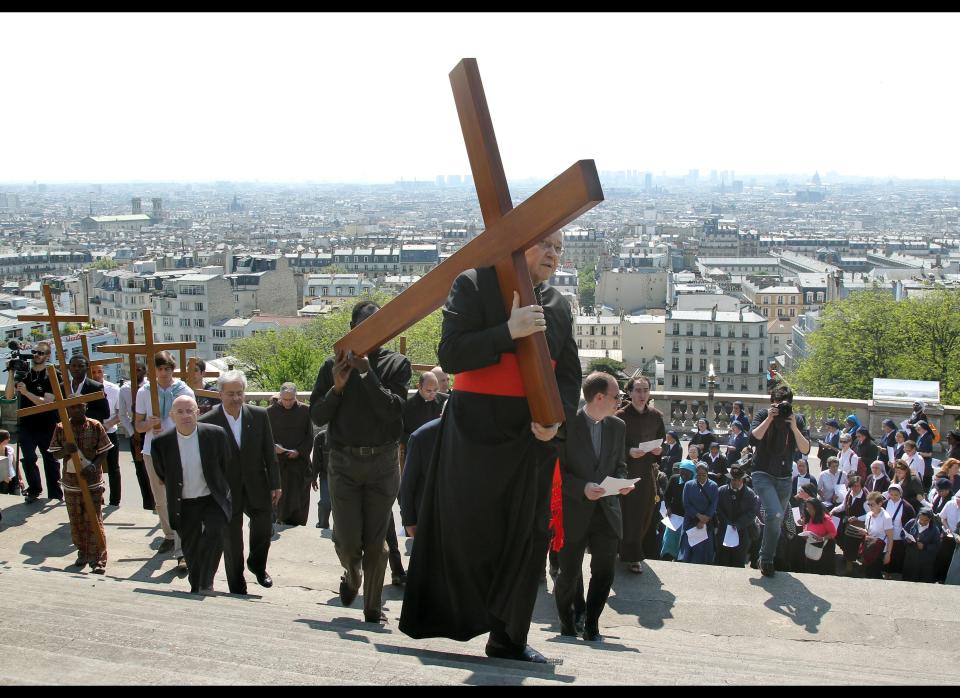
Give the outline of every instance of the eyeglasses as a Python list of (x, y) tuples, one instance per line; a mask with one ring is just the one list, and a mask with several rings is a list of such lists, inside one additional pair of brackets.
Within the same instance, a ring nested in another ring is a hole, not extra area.
[(540, 248), (546, 251), (553, 250), (555, 254), (559, 257), (563, 255), (564, 249), (562, 245), (555, 245), (548, 240), (544, 240), (539, 243)]
[(40, 350), (32, 350), (31, 354), (36, 355), (47, 355), (49, 352), (44, 351)]

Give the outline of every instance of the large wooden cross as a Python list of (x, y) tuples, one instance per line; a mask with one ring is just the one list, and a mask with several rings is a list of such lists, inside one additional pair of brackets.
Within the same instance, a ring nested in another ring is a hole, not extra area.
[[(114, 357), (103, 359), (92, 359), (92, 357), (88, 341), (88, 338), (86, 334), (81, 334), (80, 339), (82, 348), (82, 352), (87, 361), (89, 367), (96, 365), (103, 365), (118, 364), (123, 362), (122, 357)], [(99, 346), (94, 348), (99, 352), (101, 351)]]
[[(181, 369), (174, 372), (175, 376), (180, 378), (189, 385), (188, 377), (191, 379), (198, 367), (198, 361), (196, 357), (191, 357), (187, 360), (187, 354), (186, 349), (180, 349)], [(202, 388), (196, 389), (191, 387), (196, 397), (202, 397), (219, 398), (221, 393), (214, 391)], [(221, 374), (216, 371), (206, 371), (202, 373), (202, 377), (217, 377)]]
[[(54, 366), (47, 365), (47, 372), (55, 399), (50, 403), (17, 410), (17, 418), (57, 410), (64, 434), (64, 442), (77, 444), (67, 410), (68, 406), (104, 399), (105, 395), (102, 391), (71, 397), (65, 397), (61, 389)], [(91, 495), (85, 478), (82, 474), (83, 467), (80, 460), (78, 451), (71, 456), (75, 469), (85, 511), (93, 529), (96, 533), (102, 549), (106, 549), (106, 543), (97, 519)], [(65, 381), (68, 387), (71, 381)], [(48, 448), (47, 444), (41, 448)]]
[[(174, 342), (156, 343), (153, 338), (152, 313), (150, 309), (144, 309), (142, 313), (144, 325), (144, 343), (138, 344), (132, 341), (127, 344), (122, 344), (105, 346), (101, 345), (98, 350), (105, 353), (125, 354), (130, 355), (132, 373), (131, 378), (131, 391), (135, 388), (136, 375), (135, 370), (135, 354), (141, 354), (145, 356), (147, 373), (150, 386), (150, 391), (152, 414), (162, 420), (165, 416), (160, 414), (158, 386), (156, 376), (155, 355), (162, 351), (176, 351), (196, 348), (196, 342)], [(128, 336), (134, 336), (131, 331), (132, 323), (128, 327)], [(135, 391), (131, 399), (135, 400)]]
[[(61, 372), (67, 372), (67, 358), (64, 351), (59, 325), (60, 323), (75, 322), (89, 322), (89, 315), (58, 315), (55, 308), (51, 290), (49, 284), (42, 284), (42, 291), (48, 314), (42, 315), (18, 314), (17, 318), (22, 321), (45, 322), (50, 324), (54, 347), (57, 353), (57, 359)], [(67, 397), (72, 396), (72, 381), (64, 377), (64, 384)]]
[[(335, 349), (363, 355), (388, 341), (443, 304), (456, 277), (463, 271), (474, 267), (495, 266), (505, 309), (510, 312), (514, 291), (518, 291), (521, 307), (537, 303), (524, 252), (604, 199), (595, 165), (592, 160), (579, 161), (518, 206), (513, 208), (476, 60), (468, 58), (462, 60), (449, 74), (486, 230), (338, 341)], [(516, 341), (518, 360), (533, 420), (544, 425), (557, 424), (565, 419), (544, 333), (539, 332)]]

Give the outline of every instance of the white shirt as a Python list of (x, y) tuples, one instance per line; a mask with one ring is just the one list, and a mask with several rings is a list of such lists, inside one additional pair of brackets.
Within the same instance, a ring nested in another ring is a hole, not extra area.
[(960, 521), (960, 506), (957, 505), (956, 497), (952, 497), (939, 514), (945, 525), (945, 530), (951, 532), (955, 532), (957, 526)]
[(0, 472), (0, 480), (6, 482), (15, 478), (16, 476), (15, 450), (9, 445), (4, 447), (4, 451), (0, 453), (0, 458), (4, 458), (6, 459), (4, 472)]
[(235, 439), (238, 449), (242, 445), (241, 441), (242, 411), (242, 407), (238, 417), (234, 419), (224, 408), (223, 413), (226, 418), (227, 422), (231, 429)]
[(840, 465), (838, 469), (848, 475), (853, 474), (857, 474), (859, 463), (859, 458), (852, 449), (847, 449), (839, 454)]
[[(120, 423), (128, 437), (132, 437), (135, 432), (134, 421), (134, 402), (135, 394), (131, 398), (131, 383), (129, 381), (119, 388), (118, 410), (120, 418)], [(149, 381), (144, 380), (142, 386), (149, 386)]]
[(821, 473), (819, 480), (819, 488), (823, 495), (822, 498), (825, 504), (832, 504), (834, 499), (835, 491), (837, 484), (845, 484), (847, 479), (845, 473), (839, 470), (835, 475), (828, 470)]
[(895, 503), (892, 499), (888, 499), (884, 506), (884, 510), (892, 518), (894, 540), (903, 540), (903, 508), (900, 504), (904, 501), (901, 497), (900, 501)]
[(198, 432), (196, 428), (190, 436), (184, 436), (177, 430), (178, 443), (183, 474), (183, 482), (182, 495), (183, 499), (194, 499), (212, 494), (204, 478), (201, 461)]
[(926, 468), (926, 464), (922, 456), (919, 455), (919, 452), (914, 452), (913, 457), (908, 457), (904, 453), (904, 457), (907, 461), (909, 466), (920, 478), (922, 481)]
[[(119, 413), (119, 393), (120, 389), (118, 385), (105, 379), (103, 381), (103, 389), (109, 405), (110, 419), (115, 418)], [(117, 429), (117, 424), (105, 429), (108, 434), (116, 433)]]
[(886, 530), (894, 531), (894, 525), (890, 515), (886, 510), (881, 509), (879, 515), (874, 515), (870, 512), (862, 517), (866, 525), (867, 534), (875, 538), (886, 540)]
[[(152, 404), (150, 394), (149, 382), (145, 381), (137, 392), (135, 404), (135, 411), (148, 417), (153, 416)], [(144, 440), (142, 453), (146, 455), (151, 455), (150, 446), (154, 435), (153, 430), (148, 430), (144, 435)], [(168, 414), (163, 416), (161, 423), (161, 432), (175, 427), (174, 419)], [(195, 398), (193, 390), (184, 383), (184, 389), (181, 395), (188, 395)]]

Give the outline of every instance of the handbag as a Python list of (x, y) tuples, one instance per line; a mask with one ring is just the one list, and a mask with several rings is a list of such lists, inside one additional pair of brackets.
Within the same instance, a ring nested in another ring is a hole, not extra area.
[(815, 561), (819, 561), (821, 558), (824, 550), (823, 543), (818, 544), (809, 538), (805, 541), (804, 552), (805, 556), (808, 560)]
[(866, 536), (866, 530), (864, 527), (863, 523), (854, 517), (848, 517), (844, 530), (844, 536), (853, 539), (862, 541)]

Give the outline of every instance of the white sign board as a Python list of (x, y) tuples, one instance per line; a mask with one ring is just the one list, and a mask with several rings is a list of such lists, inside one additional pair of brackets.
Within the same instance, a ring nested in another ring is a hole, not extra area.
[(940, 400), (940, 384), (936, 381), (925, 381), (897, 379), (873, 378), (873, 400), (896, 401), (907, 403), (911, 403), (915, 401), (921, 401), (928, 404), (938, 404)]

